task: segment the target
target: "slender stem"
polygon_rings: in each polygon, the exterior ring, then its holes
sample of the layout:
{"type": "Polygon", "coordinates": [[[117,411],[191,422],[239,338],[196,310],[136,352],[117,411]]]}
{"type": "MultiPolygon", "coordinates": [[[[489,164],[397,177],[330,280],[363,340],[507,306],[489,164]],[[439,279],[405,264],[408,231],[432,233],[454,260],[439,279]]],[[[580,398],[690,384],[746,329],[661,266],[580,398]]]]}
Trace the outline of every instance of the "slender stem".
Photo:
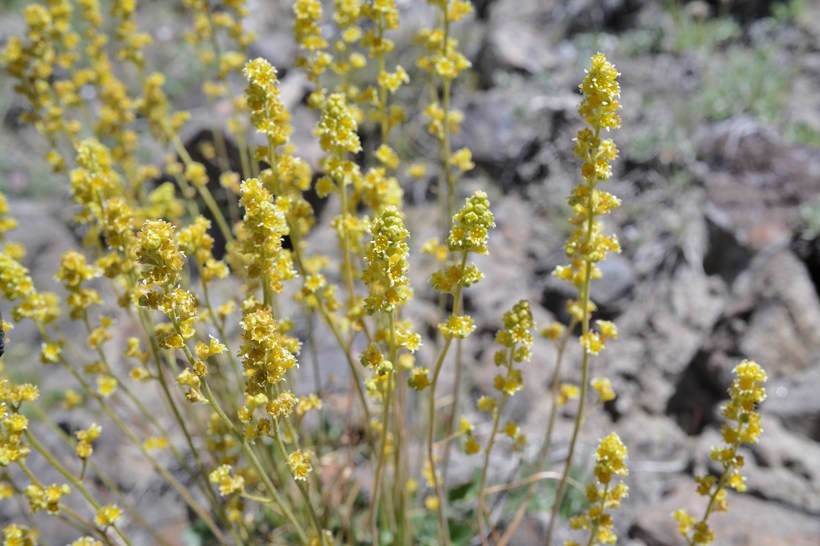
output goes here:
{"type": "MultiPolygon", "coordinates": [[[[545,542],[546,546],[550,546],[564,490],[571,466],[584,414],[589,382],[590,352],[584,347],[582,361],[582,376],[579,403],[568,453],[562,476],[557,489],[549,523],[545,542]]],[[[584,274],[582,288],[582,319],[581,324],[583,337],[589,333],[590,314],[590,290],[592,267],[592,263],[589,259],[585,258],[584,274]]],[[[590,184],[587,201],[587,222],[584,245],[588,248],[592,237],[594,221],[593,199],[594,193],[594,186],[590,184]]],[[[598,130],[596,130],[596,138],[598,135],[598,130]]]]}
{"type": "Polygon", "coordinates": [[[348,291],[348,310],[353,303],[356,297],[355,293],[354,278],[355,278],[352,258],[350,254],[350,245],[348,227],[349,206],[348,204],[346,186],[344,180],[339,180],[340,187],[342,226],[342,263],[344,280],[348,291]]]}
{"type": "Polygon", "coordinates": [[[324,305],[320,302],[319,307],[320,313],[325,320],[338,344],[342,348],[353,377],[359,399],[365,414],[365,420],[368,424],[372,418],[366,400],[364,391],[361,384],[361,380],[356,363],[353,359],[348,348],[335,324],[324,305]]]}
{"type": "MultiPolygon", "coordinates": [[[[484,530],[483,521],[486,516],[486,508],[485,504],[486,496],[486,485],[487,471],[489,464],[491,453],[495,443],[501,416],[505,407],[509,397],[506,392],[503,392],[494,416],[492,430],[485,451],[485,455],[481,473],[479,489],[477,515],[477,520],[479,532],[479,537],[483,546],[488,546],[488,541],[484,530]]],[[[506,368],[508,376],[512,370],[513,357],[513,351],[509,349],[506,368]]]]}
{"type": "MultiPolygon", "coordinates": [[[[321,541],[322,531],[322,527],[318,517],[314,509],[306,486],[301,481],[294,479],[306,506],[307,506],[311,520],[314,526],[317,536],[321,541]]],[[[287,460],[288,454],[285,446],[282,440],[278,422],[274,420],[273,424],[274,430],[274,436],[275,442],[284,460],[287,460]]]]}
{"type": "MultiPolygon", "coordinates": [[[[438,500],[438,513],[440,528],[440,535],[445,545],[449,545],[450,541],[449,525],[447,520],[443,484],[438,478],[433,451],[435,426],[435,391],[445,358],[453,341],[453,337],[448,337],[445,341],[434,367],[434,372],[430,387],[430,394],[428,410],[428,424],[427,453],[433,484],[438,500]]],[[[463,286],[459,283],[454,294],[453,315],[460,313],[462,303],[461,298],[463,286]]],[[[459,268],[462,276],[466,266],[468,253],[463,251],[459,268]]]]}
{"type": "Polygon", "coordinates": [[[381,494],[380,490],[382,471],[385,460],[389,417],[392,394],[392,383],[394,372],[391,370],[387,375],[384,387],[385,391],[383,404],[382,423],[382,430],[380,442],[380,448],[375,475],[372,497],[370,517],[370,523],[372,536],[371,540],[376,544],[380,543],[378,531],[376,523],[377,521],[379,501],[381,494]]]}

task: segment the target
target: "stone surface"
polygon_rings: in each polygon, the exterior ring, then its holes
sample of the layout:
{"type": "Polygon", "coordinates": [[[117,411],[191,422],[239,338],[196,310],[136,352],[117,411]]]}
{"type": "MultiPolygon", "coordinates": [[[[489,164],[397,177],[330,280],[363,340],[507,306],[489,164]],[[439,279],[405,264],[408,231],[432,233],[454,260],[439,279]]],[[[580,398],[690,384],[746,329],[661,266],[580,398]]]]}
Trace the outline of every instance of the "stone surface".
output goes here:
{"type": "Polygon", "coordinates": [[[820,386],[820,366],[815,365],[808,369],[780,379],[774,380],[769,387],[769,396],[766,402],[766,413],[778,417],[786,428],[812,439],[816,442],[820,442],[820,386]]]}

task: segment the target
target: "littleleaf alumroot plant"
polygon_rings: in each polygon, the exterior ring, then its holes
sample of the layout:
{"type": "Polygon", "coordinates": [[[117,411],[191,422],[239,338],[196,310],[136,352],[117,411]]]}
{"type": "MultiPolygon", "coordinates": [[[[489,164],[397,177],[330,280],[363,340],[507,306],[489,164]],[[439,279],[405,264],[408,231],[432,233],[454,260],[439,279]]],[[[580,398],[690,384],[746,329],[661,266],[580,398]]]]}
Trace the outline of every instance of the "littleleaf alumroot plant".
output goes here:
{"type": "MultiPolygon", "coordinates": [[[[202,80],[202,93],[216,114],[208,119],[213,140],[189,151],[180,135],[189,119],[166,93],[166,76],[151,70],[152,35],[140,30],[136,2],[50,0],[25,7],[26,35],[8,40],[0,61],[31,108],[23,116],[47,142],[44,159],[68,184],[83,247],[64,252],[54,276],[60,295],[38,287],[22,263],[26,249],[7,238],[17,228],[6,197],[0,194],[0,292],[12,311],[0,334],[14,338],[13,325],[29,320],[39,335],[42,374],[57,374],[66,389],[41,397],[37,386],[11,379],[26,363],[12,341],[0,367],[0,512],[14,518],[3,530],[4,546],[52,543],[53,523],[63,523],[75,546],[174,544],[148,519],[99,452],[101,444],[129,444],[176,503],[184,505],[204,544],[393,544],[508,543],[546,478],[557,481],[545,543],[553,534],[578,450],[589,403],[601,404],[616,397],[610,380],[592,375],[593,358],[618,336],[614,323],[595,319],[589,288],[607,254],[621,250],[614,235],[606,235],[600,218],[617,208],[619,199],[598,187],[609,178],[618,149],[605,133],[620,126],[618,73],[602,54],[595,55],[583,83],[575,154],[581,162],[581,179],[569,199],[574,230],[565,246],[569,264],[554,271],[579,291],[567,305],[571,321],[537,328],[529,301],[518,301],[499,320],[494,381],[477,400],[461,400],[463,347],[478,325],[465,309],[464,294],[483,278],[472,258],[489,252],[494,219],[487,191],[465,195],[459,183],[474,167],[469,149],[451,149],[464,115],[451,105],[455,81],[471,64],[458,49],[457,28],[473,9],[465,0],[427,0],[436,24],[419,32],[417,66],[406,68],[393,62],[400,13],[394,0],[293,1],[294,34],[300,50],[294,64],[313,86],[307,102],[319,117],[314,132],[323,155],[313,164],[298,157],[277,71],[266,59],[246,57],[254,36],[243,27],[250,13],[243,0],[183,0],[185,51],[202,80]],[[441,264],[430,280],[440,312],[428,357],[417,352],[423,340],[411,314],[413,241],[402,190],[430,168],[436,169],[440,237],[419,246],[441,264]],[[553,399],[536,456],[526,458],[527,433],[505,410],[526,379],[550,384],[553,399]],[[431,160],[406,157],[404,89],[412,81],[429,92],[423,115],[437,156],[431,160]],[[568,455],[558,472],[546,471],[558,408],[579,399],[568,455]],[[338,247],[331,255],[317,254],[314,233],[318,220],[305,194],[310,190],[331,202],[329,227],[338,247]],[[459,448],[475,462],[477,494],[455,495],[447,473],[453,450],[459,448]],[[533,473],[507,484],[493,470],[493,456],[504,450],[533,473]],[[564,354],[579,331],[581,384],[565,381],[564,354]],[[346,374],[342,380],[317,357],[317,339],[331,339],[346,374]],[[547,377],[534,349],[535,331],[557,351],[547,377]],[[525,487],[524,501],[514,513],[504,512],[504,492],[525,487]],[[58,413],[73,424],[71,435],[57,425],[58,413]],[[300,377],[309,361],[313,382],[300,377]]],[[[689,545],[711,542],[710,515],[727,507],[726,487],[743,491],[741,444],[757,441],[765,375],[759,365],[742,362],[725,409],[724,445],[711,453],[722,473],[697,477],[698,491],[710,499],[702,517],[674,514],[689,545]]],[[[613,512],[627,495],[627,447],[614,432],[598,443],[585,509],[567,522],[582,544],[615,543],[613,512]]]]}

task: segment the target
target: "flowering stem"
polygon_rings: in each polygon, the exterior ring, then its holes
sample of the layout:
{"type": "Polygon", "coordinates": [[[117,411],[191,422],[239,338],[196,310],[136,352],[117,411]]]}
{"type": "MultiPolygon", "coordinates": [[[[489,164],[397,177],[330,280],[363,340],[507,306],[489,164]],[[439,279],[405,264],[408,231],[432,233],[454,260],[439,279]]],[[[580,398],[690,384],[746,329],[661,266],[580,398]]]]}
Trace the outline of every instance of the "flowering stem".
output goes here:
{"type": "MultiPolygon", "coordinates": [[[[477,519],[479,533],[479,537],[483,546],[487,546],[489,544],[485,535],[483,521],[486,516],[486,508],[485,504],[487,471],[489,464],[491,452],[494,446],[501,415],[509,398],[506,392],[503,392],[498,406],[495,412],[492,430],[485,451],[485,455],[481,473],[478,498],[477,519]]],[[[506,370],[509,375],[513,361],[513,351],[509,349],[506,370]]]]}
{"type": "MultiPolygon", "coordinates": [[[[304,483],[299,480],[294,478],[294,480],[299,490],[308,509],[308,511],[318,537],[322,537],[322,526],[311,502],[308,490],[304,483]]],[[[274,419],[273,424],[274,436],[275,442],[284,460],[288,460],[288,453],[281,436],[278,422],[274,419]]]]}
{"type": "MultiPolygon", "coordinates": [[[[428,411],[428,421],[427,456],[434,488],[438,501],[438,513],[440,528],[440,535],[445,545],[449,545],[450,541],[449,525],[447,520],[443,485],[438,478],[433,451],[434,445],[435,417],[435,393],[438,380],[445,359],[453,340],[453,336],[448,336],[435,363],[433,376],[430,387],[430,393],[428,411]]],[[[454,297],[453,314],[456,315],[460,312],[461,304],[462,284],[458,283],[454,297]]],[[[463,251],[459,269],[462,278],[466,267],[468,253],[463,251]]]]}
{"type": "MultiPolygon", "coordinates": [[[[562,476],[556,492],[545,542],[546,546],[550,546],[553,532],[561,503],[564,490],[571,466],[583,418],[588,389],[590,360],[590,351],[584,346],[582,361],[582,375],[579,402],[569,449],[562,476]]],[[[585,259],[583,283],[581,288],[582,294],[582,316],[581,325],[584,338],[589,333],[590,313],[590,291],[592,263],[589,259],[585,259]]],[[[587,217],[585,239],[585,245],[588,247],[592,238],[594,220],[593,205],[594,186],[590,188],[587,198],[587,217]]],[[[596,129],[596,138],[600,130],[596,129]]]]}
{"type": "MultiPolygon", "coordinates": [[[[98,511],[101,507],[81,481],[79,480],[60,463],[56,459],[47,449],[42,446],[27,429],[25,435],[30,444],[39,454],[45,458],[47,462],[75,487],[94,509],[98,511]]],[[[124,541],[126,545],[131,546],[131,542],[117,524],[111,526],[120,538],[124,541]]],[[[20,463],[21,469],[25,466],[21,461],[20,463]]]]}
{"type": "Polygon", "coordinates": [[[388,427],[392,394],[392,385],[394,372],[391,370],[387,375],[385,382],[385,388],[382,419],[382,429],[379,455],[374,480],[370,518],[370,523],[373,543],[379,544],[380,541],[376,524],[377,520],[379,501],[381,494],[380,490],[382,471],[385,459],[388,427]]]}
{"type": "MultiPolygon", "coordinates": [[[[595,543],[595,539],[598,533],[599,524],[595,523],[590,530],[590,535],[586,546],[593,546],[595,543]]],[[[609,489],[609,483],[607,483],[601,496],[599,509],[601,514],[604,514],[606,500],[609,489]]]]}
{"type": "MultiPolygon", "coordinates": [[[[560,383],[560,372],[567,342],[577,324],[577,320],[572,320],[565,331],[558,345],[555,368],[551,380],[551,389],[552,399],[544,441],[537,457],[536,468],[540,470],[544,465],[550,449],[555,420],[557,414],[560,383]]],[[[536,491],[537,481],[532,481],[523,501],[498,543],[498,546],[506,546],[520,523],[536,491]]]]}

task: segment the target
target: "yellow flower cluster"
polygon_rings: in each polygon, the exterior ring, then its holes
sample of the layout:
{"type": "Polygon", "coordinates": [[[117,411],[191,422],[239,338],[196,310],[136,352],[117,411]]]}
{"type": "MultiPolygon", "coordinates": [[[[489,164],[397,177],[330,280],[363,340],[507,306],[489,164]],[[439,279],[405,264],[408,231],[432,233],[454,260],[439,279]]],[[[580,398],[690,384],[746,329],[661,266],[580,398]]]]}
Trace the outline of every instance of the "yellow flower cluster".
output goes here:
{"type": "Polygon", "coordinates": [[[49,292],[38,292],[35,288],[27,268],[21,265],[10,253],[14,254],[12,245],[7,245],[4,250],[0,252],[0,293],[9,301],[19,300],[18,304],[12,309],[12,316],[17,322],[27,317],[40,326],[44,326],[53,322],[60,314],[57,295],[49,292]]]}
{"type": "Polygon", "coordinates": [[[100,426],[93,422],[87,429],[78,431],[75,433],[78,441],[75,450],[76,455],[81,459],[88,459],[93,453],[93,442],[100,437],[102,430],[100,426]]]}
{"type": "Polygon", "coordinates": [[[313,81],[317,81],[319,77],[331,63],[332,57],[324,51],[328,45],[321,33],[321,22],[323,14],[322,3],[318,0],[296,0],[292,8],[295,18],[294,28],[296,40],[300,47],[305,50],[307,56],[299,56],[296,61],[296,66],[305,69],[313,81]]]}
{"type": "Polygon", "coordinates": [[[245,65],[243,72],[248,82],[245,93],[247,105],[250,111],[251,122],[258,132],[265,135],[272,146],[280,146],[286,144],[292,132],[289,113],[281,102],[280,97],[276,70],[267,60],[260,58],[256,58],[245,65]]]}
{"type": "Polygon", "coordinates": [[[0,242],[4,241],[6,233],[15,229],[17,226],[17,221],[9,216],[9,209],[7,197],[2,193],[0,193],[0,242]]]}
{"type": "Polygon", "coordinates": [[[174,227],[169,223],[163,220],[148,220],[136,235],[135,257],[139,264],[143,266],[141,278],[147,284],[169,287],[177,284],[182,270],[186,263],[186,259],[177,242],[174,227]]]}
{"type": "Polygon", "coordinates": [[[372,239],[365,253],[366,266],[362,274],[362,279],[368,287],[368,295],[364,302],[367,313],[372,314],[381,311],[389,314],[399,307],[403,306],[413,294],[407,277],[409,249],[406,240],[409,236],[401,214],[395,207],[388,207],[374,220],[371,227],[372,239]]]}
{"type": "MultiPolygon", "coordinates": [[[[570,528],[590,530],[590,538],[587,544],[614,544],[618,541],[613,529],[613,519],[607,510],[619,508],[623,498],[627,496],[628,487],[621,481],[613,485],[614,476],[623,477],[628,476],[628,470],[625,462],[628,452],[617,433],[612,433],[600,440],[596,453],[596,461],[594,471],[597,483],[589,485],[586,489],[586,496],[590,505],[586,513],[575,516],[570,520],[570,528]]],[[[580,546],[576,541],[567,541],[564,546],[580,546]]]]}
{"type": "Polygon", "coordinates": [[[224,261],[214,259],[212,252],[214,240],[208,231],[212,223],[202,216],[198,216],[193,223],[181,229],[178,235],[178,241],[180,249],[186,256],[193,257],[195,261],[203,282],[207,283],[215,279],[225,279],[229,274],[229,270],[224,261]]]}
{"type": "Polygon", "coordinates": [[[494,217],[490,209],[487,194],[482,191],[476,191],[466,202],[463,208],[458,211],[453,218],[451,230],[448,239],[449,250],[456,252],[470,252],[480,254],[486,254],[489,235],[489,229],[495,227],[494,217]]]}
{"type": "Polygon", "coordinates": [[[62,254],[59,268],[54,279],[62,282],[68,294],[66,301],[70,310],[70,317],[75,320],[79,319],[88,307],[99,304],[101,300],[100,295],[95,289],[83,286],[84,283],[100,276],[100,271],[89,265],[84,255],[76,251],[72,250],[62,254]]]}
{"type": "Polygon", "coordinates": [[[754,361],[744,360],[735,367],[733,372],[736,376],[729,389],[730,399],[723,407],[722,415],[729,423],[723,425],[721,429],[724,445],[713,448],[709,458],[720,464],[722,471],[720,478],[709,474],[696,477],[697,491],[700,495],[709,497],[709,503],[703,517],[698,519],[682,509],[674,512],[673,517],[677,520],[679,533],[692,545],[713,543],[714,533],[708,523],[708,519],[712,511],[728,511],[726,486],[742,493],[746,490],[745,479],[741,472],[745,464],[744,456],[738,452],[741,445],[757,443],[762,432],[758,407],[766,398],[766,390],[764,385],[768,377],[762,367],[754,361]]]}
{"type": "Polygon", "coordinates": [[[589,354],[596,355],[602,351],[606,345],[607,341],[616,339],[618,334],[617,328],[615,324],[609,321],[601,320],[597,320],[598,332],[591,330],[581,335],[580,340],[582,346],[589,354]]]}
{"type": "Polygon", "coordinates": [[[241,347],[241,359],[245,370],[246,382],[246,394],[253,396],[266,393],[269,387],[275,385],[281,381],[286,371],[295,367],[297,363],[295,355],[300,349],[299,341],[286,335],[267,307],[248,306],[241,322],[243,343],[241,347]]]}
{"type": "Polygon", "coordinates": [[[35,529],[13,523],[9,523],[3,530],[4,545],[13,546],[37,546],[39,536],[39,532],[35,529]]]}
{"type": "Polygon", "coordinates": [[[496,335],[496,342],[503,347],[494,354],[494,361],[497,366],[506,368],[506,374],[497,374],[494,381],[495,389],[505,396],[511,396],[522,388],[522,373],[514,364],[530,360],[533,341],[533,336],[532,332],[535,326],[529,302],[522,299],[503,315],[503,327],[496,335]]]}
{"type": "Polygon", "coordinates": [[[165,78],[161,73],[151,73],[144,81],[143,97],[136,104],[137,109],[148,121],[154,137],[160,142],[168,142],[173,135],[177,135],[184,124],[190,117],[189,112],[178,112],[172,113],[169,101],[163,89],[165,78]]]}
{"type": "MultiPolygon", "coordinates": [[[[82,224],[90,224],[86,240],[89,246],[102,234],[108,247],[127,257],[134,242],[135,212],[125,198],[125,190],[120,176],[114,168],[114,160],[109,149],[95,139],[86,139],[77,144],[77,168],[71,172],[71,184],[72,200],[81,207],[74,220],[82,224]]],[[[111,257],[115,262],[103,267],[107,276],[116,276],[108,271],[118,271],[131,269],[129,263],[121,258],[111,257]]]]}
{"type": "Polygon", "coordinates": [[[59,485],[53,484],[44,488],[35,484],[31,484],[25,488],[24,495],[28,500],[29,506],[32,512],[37,512],[44,509],[48,514],[57,515],[60,511],[60,499],[64,496],[70,494],[71,488],[66,484],[59,485]]]}
{"type": "Polygon", "coordinates": [[[36,400],[39,395],[37,388],[29,384],[16,385],[5,379],[0,379],[0,467],[7,467],[13,462],[25,460],[30,451],[30,447],[25,441],[25,433],[28,429],[29,421],[25,416],[19,413],[19,409],[22,402],[36,400]]]}
{"type": "MultiPolygon", "coordinates": [[[[357,153],[361,150],[361,143],[357,133],[358,125],[355,118],[347,105],[345,95],[335,92],[326,98],[322,112],[316,131],[319,137],[321,146],[324,151],[334,155],[340,155],[346,152],[357,153]]],[[[337,179],[343,178],[338,175],[345,173],[336,169],[335,175],[337,179]]]]}
{"type": "MultiPolygon", "coordinates": [[[[459,73],[469,68],[471,65],[465,56],[457,50],[458,42],[443,29],[426,30],[420,32],[417,39],[427,50],[428,54],[419,58],[417,62],[417,67],[434,74],[438,77],[447,80],[452,80],[458,77],[459,73]]],[[[458,22],[466,16],[472,13],[472,6],[470,2],[463,0],[428,0],[428,3],[435,5],[438,9],[444,26],[448,27],[452,23],[458,22]]]]}
{"type": "Polygon", "coordinates": [[[232,476],[233,469],[231,465],[224,464],[218,467],[209,474],[209,479],[210,483],[217,485],[220,495],[224,496],[228,496],[235,493],[244,491],[244,478],[241,476],[232,476]]]}
{"type": "Polygon", "coordinates": [[[122,510],[116,505],[111,504],[100,507],[95,516],[94,521],[97,526],[101,528],[105,528],[116,524],[117,520],[122,516],[122,510]]]}
{"type": "Polygon", "coordinates": [[[311,453],[300,450],[298,450],[291,453],[288,457],[288,465],[295,480],[305,481],[310,473],[313,469],[311,462],[311,453]]]}
{"type": "Polygon", "coordinates": [[[280,256],[282,248],[282,237],[289,232],[285,214],[281,207],[284,201],[274,198],[259,179],[251,178],[242,182],[240,204],[245,210],[243,228],[244,232],[240,238],[240,252],[245,259],[248,275],[252,278],[263,278],[274,291],[280,291],[281,281],[293,277],[292,264],[290,259],[282,260],[288,255],[280,256]]]}

